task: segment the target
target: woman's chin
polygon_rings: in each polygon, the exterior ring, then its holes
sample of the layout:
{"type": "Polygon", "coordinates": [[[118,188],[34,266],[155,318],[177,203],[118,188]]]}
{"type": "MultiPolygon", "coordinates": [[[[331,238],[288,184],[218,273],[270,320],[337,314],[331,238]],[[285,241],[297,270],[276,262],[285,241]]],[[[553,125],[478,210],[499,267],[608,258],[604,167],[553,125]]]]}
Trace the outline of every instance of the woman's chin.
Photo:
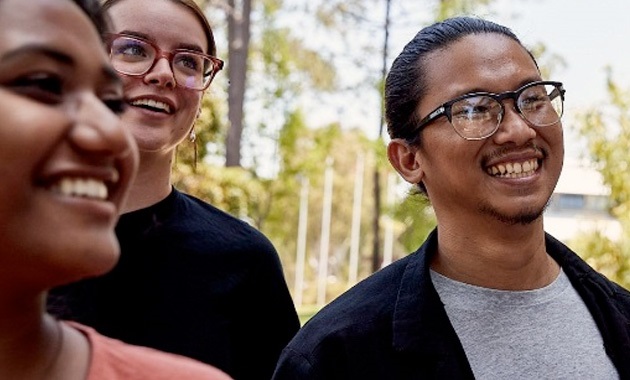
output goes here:
{"type": "Polygon", "coordinates": [[[105,274],[114,268],[119,258],[120,250],[118,242],[115,237],[106,244],[96,244],[86,249],[84,253],[76,257],[72,264],[66,262],[65,271],[65,278],[59,279],[65,283],[79,281],[83,279],[100,276],[105,274]]]}

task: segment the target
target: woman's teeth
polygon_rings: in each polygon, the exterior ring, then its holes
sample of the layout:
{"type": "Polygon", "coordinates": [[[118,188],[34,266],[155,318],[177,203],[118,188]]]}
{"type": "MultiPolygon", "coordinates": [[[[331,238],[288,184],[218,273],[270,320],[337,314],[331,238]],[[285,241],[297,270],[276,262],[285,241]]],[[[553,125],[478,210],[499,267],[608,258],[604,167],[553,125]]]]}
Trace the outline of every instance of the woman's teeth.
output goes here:
{"type": "Polygon", "coordinates": [[[63,195],[88,198],[102,200],[106,200],[108,196],[108,189],[104,182],[105,181],[88,178],[74,178],[64,177],[51,186],[51,190],[63,195]]]}
{"type": "Polygon", "coordinates": [[[130,104],[134,106],[142,106],[150,108],[168,113],[170,113],[170,107],[168,104],[158,101],[151,99],[136,99],[138,100],[131,101],[130,104]]]}

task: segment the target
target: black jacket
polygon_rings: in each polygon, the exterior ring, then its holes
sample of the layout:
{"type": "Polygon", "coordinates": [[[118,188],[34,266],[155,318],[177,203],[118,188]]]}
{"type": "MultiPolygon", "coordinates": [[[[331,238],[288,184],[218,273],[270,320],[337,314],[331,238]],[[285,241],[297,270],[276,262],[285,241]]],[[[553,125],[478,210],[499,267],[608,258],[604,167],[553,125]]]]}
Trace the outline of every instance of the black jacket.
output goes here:
{"type": "MultiPolygon", "coordinates": [[[[473,374],[462,347],[430,278],[429,265],[431,257],[437,246],[437,231],[434,231],[418,251],[392,264],[355,286],[323,309],[308,322],[283,351],[274,375],[273,380],[358,379],[364,380],[429,379],[474,379],[473,374]]],[[[589,309],[602,335],[607,353],[623,379],[630,379],[630,293],[593,270],[572,251],[549,235],[546,238],[547,251],[561,266],[589,309]]]]}

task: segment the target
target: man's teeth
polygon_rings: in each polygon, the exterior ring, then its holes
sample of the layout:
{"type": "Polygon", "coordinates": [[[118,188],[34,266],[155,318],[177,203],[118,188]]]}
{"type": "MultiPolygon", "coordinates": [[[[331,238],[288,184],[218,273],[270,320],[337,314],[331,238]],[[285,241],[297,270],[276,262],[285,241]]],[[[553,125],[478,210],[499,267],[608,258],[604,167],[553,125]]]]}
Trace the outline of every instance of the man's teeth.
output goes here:
{"type": "Polygon", "coordinates": [[[158,101],[151,99],[138,99],[131,102],[131,104],[135,106],[145,106],[153,108],[162,110],[167,113],[170,113],[170,107],[168,104],[158,101]]]}
{"type": "Polygon", "coordinates": [[[108,193],[107,187],[103,181],[94,179],[84,178],[62,178],[51,187],[52,190],[63,195],[81,197],[104,200],[107,199],[108,193]]]}
{"type": "Polygon", "coordinates": [[[488,168],[487,172],[491,175],[504,178],[518,178],[527,176],[532,174],[538,169],[539,165],[537,159],[533,159],[523,162],[518,162],[502,164],[495,165],[488,168]]]}

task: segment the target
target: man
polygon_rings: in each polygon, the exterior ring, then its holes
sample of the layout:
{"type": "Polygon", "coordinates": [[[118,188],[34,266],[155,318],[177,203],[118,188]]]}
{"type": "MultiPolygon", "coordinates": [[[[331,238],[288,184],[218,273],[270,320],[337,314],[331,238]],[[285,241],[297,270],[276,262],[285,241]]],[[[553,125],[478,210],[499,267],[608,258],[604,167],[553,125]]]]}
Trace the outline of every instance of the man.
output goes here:
{"type": "Polygon", "coordinates": [[[564,152],[561,120],[565,90],[560,82],[543,81],[535,59],[508,28],[478,18],[453,18],[422,29],[395,60],[385,85],[385,108],[391,141],[388,147],[388,159],[401,176],[424,192],[434,207],[438,226],[418,250],[359,283],[317,314],[284,349],[273,379],[453,379],[630,378],[630,293],[597,273],[568,248],[544,232],[542,214],[560,175],[564,152]]]}

